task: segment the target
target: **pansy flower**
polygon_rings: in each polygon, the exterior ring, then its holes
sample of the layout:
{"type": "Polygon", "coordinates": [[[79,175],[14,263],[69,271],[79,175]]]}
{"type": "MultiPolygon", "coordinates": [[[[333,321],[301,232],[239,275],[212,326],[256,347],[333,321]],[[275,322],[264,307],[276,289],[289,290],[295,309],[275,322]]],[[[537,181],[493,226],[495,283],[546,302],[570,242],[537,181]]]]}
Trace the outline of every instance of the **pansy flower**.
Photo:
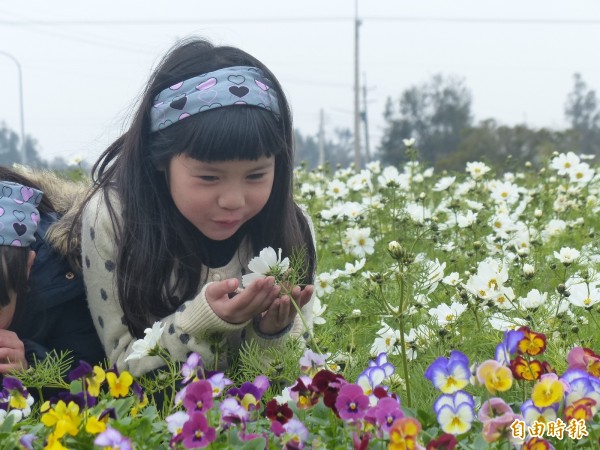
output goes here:
{"type": "Polygon", "coordinates": [[[499,363],[504,365],[508,365],[510,360],[511,355],[516,352],[520,341],[524,338],[524,332],[519,330],[509,330],[504,332],[504,339],[501,343],[497,345],[495,353],[495,358],[499,363]]]}
{"type": "Polygon", "coordinates": [[[513,412],[511,407],[502,399],[498,397],[493,397],[483,403],[480,408],[478,414],[478,419],[482,422],[498,417],[510,412],[511,413],[513,412]]]}
{"type": "Polygon", "coordinates": [[[201,357],[197,352],[192,352],[188,357],[186,361],[181,368],[181,373],[184,377],[182,381],[183,385],[194,379],[197,378],[197,374],[198,370],[203,370],[203,366],[201,357]]]}
{"type": "Polygon", "coordinates": [[[414,449],[418,448],[418,443],[417,438],[422,428],[420,423],[415,419],[411,417],[402,417],[395,421],[390,430],[390,441],[388,446],[388,450],[399,450],[414,449]]]}
{"type": "Polygon", "coordinates": [[[254,383],[245,382],[238,388],[233,388],[228,391],[226,395],[237,397],[239,400],[241,405],[249,411],[258,409],[260,401],[264,392],[265,392],[269,385],[268,379],[264,375],[256,377],[254,383]]]}
{"type": "Polygon", "coordinates": [[[216,439],[216,432],[215,428],[209,426],[208,420],[206,419],[205,415],[200,412],[193,412],[187,422],[183,426],[181,433],[181,438],[184,448],[192,448],[205,447],[216,439]]]}
{"type": "Polygon", "coordinates": [[[277,421],[283,424],[290,420],[293,416],[293,412],[287,404],[279,404],[276,399],[271,399],[266,405],[265,414],[268,419],[272,421],[277,421]]]}
{"type": "Polygon", "coordinates": [[[494,395],[497,392],[503,392],[507,390],[512,386],[513,378],[511,370],[507,367],[502,365],[495,360],[488,360],[481,363],[477,369],[477,377],[480,383],[484,384],[489,392],[494,395]]]}
{"type": "Polygon", "coordinates": [[[558,403],[545,407],[537,407],[530,398],[520,405],[520,410],[526,424],[530,425],[536,422],[545,423],[554,422],[558,416],[558,403]]]}
{"type": "Polygon", "coordinates": [[[205,413],[212,408],[213,404],[212,386],[207,380],[200,380],[199,381],[193,382],[187,386],[185,396],[183,399],[183,404],[189,415],[198,412],[205,413]]]}
{"type": "Polygon", "coordinates": [[[527,327],[523,326],[518,329],[525,334],[519,342],[517,348],[519,353],[525,353],[531,356],[536,356],[544,352],[546,348],[546,336],[543,334],[534,332],[527,327]]]}
{"type": "Polygon", "coordinates": [[[510,368],[513,374],[515,379],[519,380],[534,381],[538,379],[543,372],[543,367],[541,362],[537,360],[533,360],[529,361],[525,359],[520,355],[513,359],[510,363],[510,368]]]}
{"type": "Polygon", "coordinates": [[[314,391],[307,386],[311,386],[311,379],[308,377],[299,377],[294,384],[289,390],[290,395],[296,403],[297,407],[301,409],[308,409],[312,407],[318,403],[319,398],[319,394],[314,391]]]}
{"type": "Polygon", "coordinates": [[[338,394],[335,404],[341,419],[348,421],[354,421],[362,419],[369,405],[369,398],[364,393],[362,388],[358,385],[349,383],[342,386],[338,394]]]}
{"type": "Polygon", "coordinates": [[[596,377],[600,377],[600,355],[598,355],[588,348],[580,347],[575,347],[568,353],[567,360],[569,365],[569,369],[581,369],[596,377]]]}
{"type": "Polygon", "coordinates": [[[566,407],[564,411],[565,416],[568,423],[573,419],[577,420],[581,420],[589,422],[592,421],[598,409],[597,407],[597,403],[594,399],[588,398],[583,398],[574,402],[566,407]]]}
{"type": "MultiPolygon", "coordinates": [[[[315,374],[309,386],[309,390],[322,395],[324,404],[331,409],[339,418],[339,415],[335,403],[341,386],[347,382],[342,375],[334,373],[328,370],[321,370],[315,374]]],[[[314,399],[319,397],[313,396],[314,399]]]]}
{"type": "Polygon", "coordinates": [[[568,388],[568,383],[559,380],[557,374],[544,374],[534,386],[532,390],[531,397],[535,406],[540,407],[546,407],[558,402],[562,401],[564,395],[568,388]]]}
{"type": "Polygon", "coordinates": [[[437,388],[443,393],[454,393],[463,388],[469,384],[470,372],[468,357],[459,351],[453,350],[450,355],[450,358],[438,357],[426,370],[424,376],[437,388]]]}
{"type": "Polygon", "coordinates": [[[303,356],[299,359],[300,368],[302,372],[312,376],[318,371],[327,367],[327,359],[331,354],[319,354],[312,351],[311,349],[307,348],[304,352],[303,356]]]}
{"type": "Polygon", "coordinates": [[[434,402],[434,410],[441,428],[446,433],[456,435],[463,434],[469,431],[475,418],[474,405],[474,400],[472,396],[464,391],[458,391],[451,394],[443,394],[434,402]]]}
{"type": "Polygon", "coordinates": [[[554,446],[548,441],[542,438],[538,437],[533,437],[526,441],[523,446],[523,450],[554,450],[554,446]]]}
{"type": "Polygon", "coordinates": [[[119,398],[126,397],[133,382],[133,377],[128,371],[124,371],[120,374],[116,373],[116,371],[106,371],[106,380],[109,387],[109,391],[110,395],[114,398],[119,398]]]}
{"type": "Polygon", "coordinates": [[[105,431],[97,436],[94,441],[94,445],[104,448],[116,449],[123,450],[132,450],[131,441],[126,437],[122,436],[119,431],[111,427],[107,427],[105,431]]]}
{"type": "Polygon", "coordinates": [[[67,406],[62,400],[59,400],[55,406],[51,408],[49,402],[45,402],[41,408],[42,415],[41,418],[41,422],[49,428],[54,428],[53,434],[59,439],[68,434],[73,436],[77,435],[79,426],[82,420],[79,406],[73,402],[69,402],[67,406]]]}
{"type": "Polygon", "coordinates": [[[225,428],[233,424],[237,424],[244,423],[249,419],[249,413],[245,408],[241,406],[237,398],[233,397],[228,397],[220,403],[219,408],[221,415],[221,421],[225,428]]]}
{"type": "Polygon", "coordinates": [[[521,443],[523,440],[513,434],[510,426],[516,420],[523,421],[523,416],[510,412],[485,422],[484,421],[482,433],[485,441],[489,443],[496,442],[504,438],[508,438],[509,441],[513,443],[521,443]]]}
{"type": "Polygon", "coordinates": [[[443,433],[442,435],[435,439],[430,440],[426,446],[426,450],[454,450],[458,444],[458,440],[453,434],[443,433]]]}
{"type": "Polygon", "coordinates": [[[577,369],[569,369],[559,378],[569,385],[569,390],[565,398],[566,405],[570,405],[580,399],[585,398],[590,398],[595,400],[600,405],[600,379],[593,376],[583,370],[577,369]]]}
{"type": "Polygon", "coordinates": [[[369,396],[370,401],[371,405],[375,405],[377,402],[377,400],[373,393],[376,387],[380,386],[386,377],[386,374],[383,368],[377,367],[369,367],[362,372],[358,377],[356,383],[358,385],[362,388],[365,395],[369,396]]]}
{"type": "Polygon", "coordinates": [[[400,403],[395,399],[388,397],[379,400],[376,406],[372,408],[370,408],[367,414],[375,419],[375,423],[380,429],[386,433],[390,432],[392,426],[397,419],[404,417],[404,414],[400,406],[400,403]]]}

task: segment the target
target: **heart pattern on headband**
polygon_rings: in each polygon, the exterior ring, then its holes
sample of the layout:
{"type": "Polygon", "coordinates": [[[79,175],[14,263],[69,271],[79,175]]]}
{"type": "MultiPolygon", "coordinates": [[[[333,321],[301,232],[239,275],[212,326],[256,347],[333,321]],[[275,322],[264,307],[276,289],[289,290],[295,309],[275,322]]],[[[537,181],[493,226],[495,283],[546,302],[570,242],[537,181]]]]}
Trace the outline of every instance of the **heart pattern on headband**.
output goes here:
{"type": "Polygon", "coordinates": [[[154,98],[154,102],[150,112],[150,130],[153,132],[164,129],[188,117],[207,110],[234,105],[241,105],[259,107],[271,112],[279,120],[280,111],[277,92],[272,88],[272,83],[259,68],[245,66],[233,66],[202,74],[177,83],[162,91],[154,98]]]}
{"type": "Polygon", "coordinates": [[[247,87],[243,86],[233,86],[229,88],[229,91],[234,95],[240,98],[243,97],[249,93],[249,89],[247,87]]]}
{"type": "Polygon", "coordinates": [[[40,220],[40,214],[36,207],[42,199],[43,193],[36,189],[16,183],[5,181],[0,181],[0,245],[6,245],[23,247],[31,245],[36,240],[35,233],[40,220]]]}

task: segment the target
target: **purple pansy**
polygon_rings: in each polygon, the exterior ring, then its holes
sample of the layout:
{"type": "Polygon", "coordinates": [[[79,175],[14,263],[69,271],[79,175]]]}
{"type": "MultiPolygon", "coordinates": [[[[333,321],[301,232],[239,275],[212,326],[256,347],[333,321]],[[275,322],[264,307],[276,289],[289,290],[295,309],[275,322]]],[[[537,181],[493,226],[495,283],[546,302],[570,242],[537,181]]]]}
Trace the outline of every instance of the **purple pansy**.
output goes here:
{"type": "Polygon", "coordinates": [[[437,389],[446,394],[450,394],[459,391],[468,385],[471,374],[470,370],[468,357],[464,354],[455,350],[450,353],[450,358],[438,357],[426,370],[424,375],[437,389]]]}
{"type": "Polygon", "coordinates": [[[434,410],[436,414],[438,422],[442,430],[446,433],[455,435],[462,434],[469,431],[475,418],[474,403],[473,397],[465,391],[460,390],[451,394],[443,394],[434,402],[434,410]]]}
{"type": "Polygon", "coordinates": [[[129,439],[121,435],[119,431],[108,426],[105,431],[97,435],[93,443],[97,446],[103,447],[117,448],[120,450],[131,450],[132,448],[131,443],[129,439]]]}
{"type": "Polygon", "coordinates": [[[183,426],[181,433],[181,438],[184,448],[204,448],[216,439],[216,432],[214,428],[210,427],[207,419],[201,412],[194,412],[183,426]]]}
{"type": "Polygon", "coordinates": [[[183,404],[189,414],[190,413],[199,412],[206,413],[213,405],[212,386],[207,380],[200,380],[191,383],[187,386],[183,400],[183,404]]]}
{"type": "Polygon", "coordinates": [[[70,381],[73,381],[85,378],[85,377],[93,375],[93,369],[91,365],[84,361],[80,360],[78,366],[69,372],[68,377],[70,381]]]}
{"type": "Polygon", "coordinates": [[[495,352],[495,358],[500,364],[505,365],[510,365],[510,358],[511,354],[515,353],[517,349],[518,343],[523,339],[525,335],[523,331],[513,330],[509,330],[504,332],[504,341],[497,345],[495,352]]]}
{"type": "Polygon", "coordinates": [[[221,415],[221,421],[225,424],[225,428],[229,425],[234,424],[245,423],[249,418],[249,413],[245,408],[241,406],[236,397],[229,397],[222,401],[219,407],[221,415]]]}
{"type": "Polygon", "coordinates": [[[341,418],[347,421],[359,420],[363,418],[369,405],[369,398],[365,395],[363,389],[358,385],[349,383],[342,386],[339,391],[335,404],[340,417],[341,418]]]}

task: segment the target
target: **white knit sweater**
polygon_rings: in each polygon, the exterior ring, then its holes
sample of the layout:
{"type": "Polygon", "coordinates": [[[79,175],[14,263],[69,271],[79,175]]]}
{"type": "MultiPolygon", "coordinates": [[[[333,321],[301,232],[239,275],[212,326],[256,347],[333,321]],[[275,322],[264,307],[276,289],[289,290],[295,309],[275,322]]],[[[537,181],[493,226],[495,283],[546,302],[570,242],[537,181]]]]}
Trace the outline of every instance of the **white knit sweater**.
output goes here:
{"type": "MultiPolygon", "coordinates": [[[[130,353],[130,347],[135,340],[125,324],[124,313],[119,304],[115,279],[115,265],[117,250],[113,228],[103,194],[99,193],[94,196],[84,211],[82,219],[82,251],[83,273],[90,311],[100,338],[111,364],[116,363],[119,370],[127,370],[137,377],[164,364],[159,357],[147,357],[137,360],[124,361],[130,353]]],[[[227,354],[238,351],[243,340],[254,340],[261,348],[281,347],[289,336],[301,336],[305,331],[300,317],[296,317],[289,332],[273,336],[262,335],[255,327],[252,320],[239,324],[228,323],[217,316],[207,302],[204,293],[210,283],[206,283],[193,298],[187,300],[170,316],[155,319],[166,325],[159,344],[177,360],[185,361],[190,352],[194,351],[200,354],[208,368],[212,368],[215,355],[211,349],[218,349],[219,371],[227,367],[227,354]]],[[[208,270],[208,279],[215,281],[238,277],[241,286],[242,268],[240,261],[244,261],[243,269],[248,272],[247,263],[253,256],[245,239],[229,263],[222,267],[208,270]]],[[[312,299],[303,309],[303,315],[308,324],[312,326],[312,299]]],[[[113,206],[118,204],[110,197],[113,206]]]]}

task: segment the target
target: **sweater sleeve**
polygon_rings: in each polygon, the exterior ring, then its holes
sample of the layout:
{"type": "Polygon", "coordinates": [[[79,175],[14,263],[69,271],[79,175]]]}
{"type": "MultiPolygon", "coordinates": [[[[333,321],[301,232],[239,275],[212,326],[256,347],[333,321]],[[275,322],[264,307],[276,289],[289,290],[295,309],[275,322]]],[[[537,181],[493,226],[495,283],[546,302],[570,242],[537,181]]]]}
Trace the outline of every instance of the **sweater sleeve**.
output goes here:
{"type": "MultiPolygon", "coordinates": [[[[131,350],[131,344],[137,340],[129,331],[119,302],[116,281],[116,264],[117,248],[115,234],[103,195],[99,192],[88,204],[82,216],[82,249],[83,271],[90,311],[99,336],[110,363],[116,363],[119,370],[127,370],[135,376],[144,374],[164,364],[159,357],[146,357],[125,361],[131,350]]],[[[161,337],[160,345],[168,351],[174,359],[184,361],[192,350],[197,352],[207,361],[211,361],[214,356],[211,350],[211,342],[224,338],[226,334],[242,330],[249,323],[231,324],[218,317],[206,301],[204,294],[207,284],[196,297],[185,302],[174,313],[159,320],[165,327],[161,337]]]]}

